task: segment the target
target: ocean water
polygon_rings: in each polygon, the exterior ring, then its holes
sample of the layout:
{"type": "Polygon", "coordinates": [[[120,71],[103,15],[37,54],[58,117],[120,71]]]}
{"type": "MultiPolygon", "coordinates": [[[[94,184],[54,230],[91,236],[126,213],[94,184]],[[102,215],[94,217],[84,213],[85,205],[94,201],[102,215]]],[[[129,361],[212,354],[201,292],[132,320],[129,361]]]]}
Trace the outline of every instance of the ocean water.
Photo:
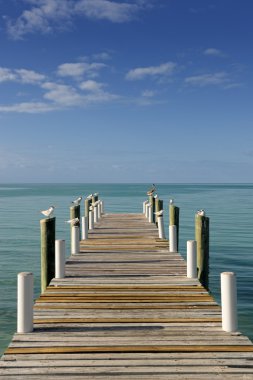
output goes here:
{"type": "MultiPolygon", "coordinates": [[[[47,209],[51,205],[56,205],[55,215],[57,219],[56,226],[56,239],[66,239],[67,247],[67,256],[69,252],[69,225],[64,222],[69,219],[69,207],[72,200],[81,195],[84,197],[93,192],[99,192],[100,198],[105,200],[105,212],[142,212],[142,203],[146,198],[146,192],[150,185],[145,184],[12,184],[1,184],[0,189],[0,354],[7,347],[16,329],[16,291],[17,273],[24,271],[30,271],[34,273],[35,279],[35,297],[40,295],[40,220],[42,216],[39,210],[47,209]]],[[[186,241],[194,238],[194,220],[195,212],[199,209],[205,209],[206,213],[210,218],[210,290],[220,303],[220,273],[224,271],[233,271],[237,274],[239,331],[253,339],[253,184],[158,184],[157,188],[160,199],[164,199],[165,219],[165,227],[168,236],[168,200],[173,197],[176,205],[180,207],[180,239],[179,250],[185,257],[186,249],[186,241]]]]}

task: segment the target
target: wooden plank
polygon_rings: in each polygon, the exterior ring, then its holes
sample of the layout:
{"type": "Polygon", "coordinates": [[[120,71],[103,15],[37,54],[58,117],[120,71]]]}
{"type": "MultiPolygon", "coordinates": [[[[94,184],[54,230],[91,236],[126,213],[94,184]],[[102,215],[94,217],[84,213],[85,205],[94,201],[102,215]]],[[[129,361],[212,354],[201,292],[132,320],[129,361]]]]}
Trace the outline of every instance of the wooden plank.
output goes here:
{"type": "Polygon", "coordinates": [[[253,345],[191,345],[187,346],[183,345],[173,346],[165,346],[161,345],[157,346],[153,345],[141,346],[136,345],[126,346],[112,346],[108,345],[104,346],[91,346],[87,347],[83,346],[67,347],[53,347],[52,345],[47,347],[37,347],[7,348],[5,355],[12,354],[21,354],[28,353],[26,354],[35,353],[71,353],[94,352],[160,352],[182,352],[180,353],[190,352],[253,352],[253,345]]]}
{"type": "Polygon", "coordinates": [[[27,334],[15,334],[0,363],[0,379],[59,379],[63,377],[80,378],[129,380],[172,379],[237,379],[253,379],[253,346],[249,339],[238,333],[230,334],[221,330],[221,310],[213,298],[200,284],[198,280],[186,278],[186,264],[180,254],[168,252],[169,242],[165,240],[159,240],[157,229],[153,224],[148,223],[142,214],[107,214],[97,223],[94,230],[89,232],[89,240],[81,242],[81,252],[68,258],[66,262],[66,277],[62,279],[53,279],[45,291],[36,301],[34,307],[34,332],[27,334]]]}

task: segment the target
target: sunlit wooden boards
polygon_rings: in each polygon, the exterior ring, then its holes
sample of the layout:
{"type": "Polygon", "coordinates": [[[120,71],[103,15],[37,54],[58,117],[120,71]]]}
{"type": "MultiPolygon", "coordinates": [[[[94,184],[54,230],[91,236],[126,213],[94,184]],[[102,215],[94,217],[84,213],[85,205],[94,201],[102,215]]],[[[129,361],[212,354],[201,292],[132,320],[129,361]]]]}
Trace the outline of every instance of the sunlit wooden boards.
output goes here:
{"type": "Polygon", "coordinates": [[[186,265],[179,253],[169,253],[168,240],[159,240],[156,225],[149,224],[142,214],[112,214],[104,216],[89,235],[89,239],[81,242],[80,253],[69,257],[66,262],[66,278],[52,281],[46,290],[36,301],[34,307],[34,332],[29,334],[15,334],[0,363],[0,379],[83,379],[145,380],[158,379],[253,379],[253,347],[250,341],[239,333],[225,333],[221,328],[221,309],[213,298],[200,284],[197,279],[186,279],[186,265]]]}

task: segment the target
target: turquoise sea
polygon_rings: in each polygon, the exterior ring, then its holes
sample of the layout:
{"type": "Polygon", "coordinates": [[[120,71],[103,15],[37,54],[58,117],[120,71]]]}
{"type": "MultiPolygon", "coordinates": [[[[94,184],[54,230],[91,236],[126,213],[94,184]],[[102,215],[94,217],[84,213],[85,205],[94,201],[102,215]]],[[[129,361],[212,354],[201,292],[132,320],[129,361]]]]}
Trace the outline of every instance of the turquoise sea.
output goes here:
{"type": "MultiPolygon", "coordinates": [[[[81,195],[84,197],[93,192],[99,192],[100,198],[105,200],[105,212],[142,212],[142,203],[146,198],[146,192],[150,184],[5,184],[0,186],[0,353],[6,348],[16,328],[16,282],[17,274],[22,271],[32,271],[35,276],[35,297],[40,294],[40,220],[42,216],[39,210],[47,209],[51,205],[57,205],[55,213],[57,220],[57,239],[67,239],[67,252],[69,252],[69,226],[65,222],[69,217],[69,207],[72,200],[81,195]]],[[[185,257],[186,241],[194,238],[194,220],[195,212],[199,209],[205,209],[206,213],[210,218],[210,289],[219,303],[220,291],[220,273],[224,271],[234,271],[237,275],[238,290],[239,330],[253,340],[253,184],[157,184],[158,195],[164,202],[166,228],[168,232],[168,200],[173,197],[176,205],[180,207],[180,251],[185,257]]]]}

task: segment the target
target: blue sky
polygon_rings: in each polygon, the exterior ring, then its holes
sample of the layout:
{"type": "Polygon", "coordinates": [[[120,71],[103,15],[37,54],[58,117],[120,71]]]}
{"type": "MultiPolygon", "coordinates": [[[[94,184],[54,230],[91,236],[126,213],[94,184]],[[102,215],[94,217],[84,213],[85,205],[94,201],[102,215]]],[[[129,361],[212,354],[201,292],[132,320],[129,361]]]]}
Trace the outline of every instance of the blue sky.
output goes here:
{"type": "Polygon", "coordinates": [[[234,182],[252,182],[253,165],[252,44],[253,28],[252,17],[253,5],[252,0],[126,0],[0,0],[0,47],[0,182],[234,182]]]}

